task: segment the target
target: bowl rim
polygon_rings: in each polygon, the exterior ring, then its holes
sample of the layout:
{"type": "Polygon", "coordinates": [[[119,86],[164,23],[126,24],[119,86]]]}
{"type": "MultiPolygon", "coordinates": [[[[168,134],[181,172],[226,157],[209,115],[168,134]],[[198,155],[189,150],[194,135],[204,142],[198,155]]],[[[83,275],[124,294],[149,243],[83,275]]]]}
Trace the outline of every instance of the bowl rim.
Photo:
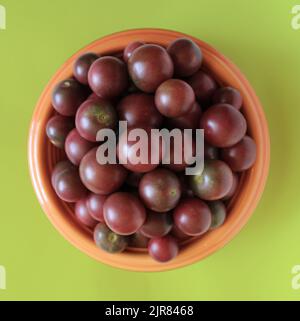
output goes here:
{"type": "Polygon", "coordinates": [[[225,246],[242,228],[247,222],[256,207],[263,192],[269,171],[270,157],[270,140],[267,122],[260,101],[246,78],[238,68],[227,58],[207,43],[192,36],[179,32],[165,29],[153,28],[144,28],[121,31],[108,35],[94,41],[81,49],[69,58],[58,70],[47,84],[42,93],[35,107],[30,126],[28,142],[28,157],[30,174],[33,186],[43,210],[56,229],[72,244],[80,250],[96,260],[114,267],[135,271],[165,271],[185,266],[201,260],[225,246]],[[109,254],[97,249],[85,231],[80,231],[74,222],[68,221],[61,213],[67,207],[54,200],[54,192],[49,184],[49,171],[45,168],[47,160],[46,155],[41,152],[45,146],[45,120],[51,111],[45,108],[46,104],[51,106],[51,93],[55,84],[69,72],[75,59],[83,53],[94,51],[100,46],[107,48],[102,50],[102,54],[120,51],[125,47],[122,43],[138,40],[165,44],[179,37],[185,37],[193,40],[200,46],[204,54],[204,60],[208,67],[213,65],[210,59],[215,59],[214,62],[225,68],[232,78],[237,83],[236,87],[243,93],[245,104],[253,107],[245,111],[255,124],[252,129],[257,143],[257,159],[253,168],[247,171],[247,184],[240,196],[232,210],[238,212],[234,220],[229,217],[231,225],[226,223],[217,230],[210,232],[214,237],[204,237],[193,242],[172,261],[162,264],[150,259],[148,254],[127,252],[119,254],[109,254]],[[187,252],[196,251],[193,255],[187,252]],[[210,241],[215,238],[215,242],[210,241]]]}

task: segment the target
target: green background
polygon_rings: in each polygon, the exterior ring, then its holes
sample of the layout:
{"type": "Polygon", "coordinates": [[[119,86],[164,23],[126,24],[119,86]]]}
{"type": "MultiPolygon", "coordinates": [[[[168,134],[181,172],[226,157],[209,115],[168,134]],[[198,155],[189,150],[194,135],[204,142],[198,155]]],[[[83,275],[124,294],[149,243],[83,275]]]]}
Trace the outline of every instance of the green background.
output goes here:
{"type": "Polygon", "coordinates": [[[291,283],[293,266],[300,263],[300,205],[299,201],[300,157],[299,141],[300,133],[299,83],[300,69],[300,32],[291,28],[291,8],[298,2],[285,0],[267,1],[199,0],[135,1],[67,0],[1,0],[7,11],[7,30],[0,32],[0,107],[1,113],[0,128],[1,150],[0,183],[1,206],[0,211],[0,265],[5,266],[7,273],[7,290],[0,290],[0,300],[18,299],[82,299],[86,300],[177,299],[211,300],[217,299],[300,299],[300,290],[292,290],[291,283]],[[198,37],[210,43],[235,62],[251,82],[262,102],[269,123],[271,139],[271,169],[266,189],[258,207],[248,224],[236,238],[223,249],[203,261],[178,270],[160,273],[137,273],[115,269],[92,260],[65,241],[53,227],[41,210],[30,181],[27,162],[27,141],[29,124],[36,101],[50,78],[64,61],[76,51],[93,40],[113,32],[138,27],[157,27],[173,29],[198,37]]]}

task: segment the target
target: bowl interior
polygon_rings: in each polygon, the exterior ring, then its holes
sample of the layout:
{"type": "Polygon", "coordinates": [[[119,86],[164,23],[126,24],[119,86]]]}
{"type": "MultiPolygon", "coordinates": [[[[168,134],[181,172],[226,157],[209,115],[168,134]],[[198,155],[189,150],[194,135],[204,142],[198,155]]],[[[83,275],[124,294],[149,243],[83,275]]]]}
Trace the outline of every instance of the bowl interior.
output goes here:
{"type": "Polygon", "coordinates": [[[30,170],[34,187],[41,205],[51,221],[60,232],[73,244],[85,253],[98,260],[116,267],[140,271],[161,271],[179,267],[192,263],[205,257],[225,245],[244,225],[252,213],[258,201],[263,190],[268,171],[269,161],[269,139],[267,126],[261,106],[249,83],[236,67],[226,58],[207,44],[193,37],[187,36],[195,41],[202,49],[204,56],[204,67],[220,84],[233,86],[241,91],[244,101],[242,110],[248,122],[248,133],[253,137],[257,144],[257,159],[255,164],[252,168],[241,175],[237,193],[231,200],[227,206],[229,214],[223,226],[181,246],[181,250],[179,254],[173,261],[162,264],[151,259],[145,251],[130,249],[120,254],[108,254],[97,248],[93,241],[91,231],[77,223],[73,213],[74,205],[65,203],[58,199],[51,185],[51,172],[56,163],[60,160],[66,158],[65,153],[52,146],[46,137],[45,130],[47,121],[54,113],[51,104],[51,93],[54,87],[58,82],[71,76],[73,64],[77,57],[86,52],[95,52],[103,55],[108,54],[119,54],[128,43],[135,40],[141,40],[166,46],[172,40],[186,35],[173,31],[154,29],[142,29],[122,32],[102,38],[89,45],[70,58],[58,71],[48,84],[39,100],[32,119],[29,141],[29,156],[30,170]]]}

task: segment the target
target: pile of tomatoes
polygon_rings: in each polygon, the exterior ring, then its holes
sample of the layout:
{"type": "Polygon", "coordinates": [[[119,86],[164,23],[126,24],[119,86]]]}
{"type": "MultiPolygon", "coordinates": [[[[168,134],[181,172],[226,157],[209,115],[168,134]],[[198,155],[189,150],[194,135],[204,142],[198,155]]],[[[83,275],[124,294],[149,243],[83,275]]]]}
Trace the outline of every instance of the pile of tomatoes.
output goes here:
{"type": "MultiPolygon", "coordinates": [[[[46,132],[49,139],[57,148],[64,149],[67,159],[56,164],[52,173],[52,185],[58,197],[65,202],[75,203],[74,213],[78,222],[93,232],[95,244],[108,253],[119,253],[128,248],[147,248],[151,257],[160,262],[166,262],[176,257],[183,241],[199,236],[222,225],[226,218],[226,202],[236,193],[240,173],[250,168],[256,160],[256,145],[253,139],[247,135],[247,123],[242,111],[243,100],[240,91],[231,87],[221,87],[213,77],[203,66],[203,55],[200,47],[190,39],[180,38],[170,43],[168,47],[136,41],[129,44],[121,55],[101,56],[95,53],[87,53],[79,57],[74,64],[73,76],[57,84],[53,91],[52,102],[55,113],[47,123],[46,132]],[[127,121],[129,131],[135,128],[154,129],[204,129],[204,168],[202,173],[190,176],[184,174],[187,163],[176,164],[172,160],[166,165],[159,163],[136,164],[130,163],[100,164],[97,160],[97,149],[103,142],[96,138],[100,129],[110,129],[116,131],[120,120],[127,121]]],[[[126,153],[133,144],[120,135],[118,139],[118,159],[126,159],[126,153]]]]}

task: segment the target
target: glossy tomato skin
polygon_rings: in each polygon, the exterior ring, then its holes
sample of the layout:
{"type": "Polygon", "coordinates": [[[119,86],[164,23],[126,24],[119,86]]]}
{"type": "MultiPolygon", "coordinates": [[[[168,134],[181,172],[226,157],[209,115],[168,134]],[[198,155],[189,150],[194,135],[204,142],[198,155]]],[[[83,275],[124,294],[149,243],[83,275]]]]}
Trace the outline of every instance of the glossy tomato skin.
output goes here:
{"type": "Polygon", "coordinates": [[[123,54],[123,60],[127,63],[132,54],[134,50],[141,46],[145,44],[144,42],[140,41],[134,41],[130,43],[125,47],[123,54]]]}
{"type": "Polygon", "coordinates": [[[207,204],[197,198],[186,198],[181,201],[174,210],[173,216],[175,225],[185,234],[191,236],[199,236],[207,232],[211,225],[212,217],[211,212],[207,204]]]}
{"type": "Polygon", "coordinates": [[[148,250],[151,257],[155,260],[159,262],[167,262],[173,259],[177,256],[179,249],[178,244],[175,238],[169,235],[158,238],[155,238],[150,240],[148,246],[148,250]]]}
{"type": "Polygon", "coordinates": [[[149,93],[153,93],[158,87],[161,83],[168,79],[172,78],[174,70],[173,63],[169,55],[166,50],[162,47],[158,45],[150,44],[146,44],[141,46],[134,51],[128,61],[128,68],[130,76],[134,83],[138,88],[144,92],[149,93]]]}
{"type": "Polygon", "coordinates": [[[239,182],[239,178],[237,174],[233,172],[233,183],[231,188],[227,194],[222,198],[223,201],[227,201],[228,200],[234,196],[237,190],[239,182]]]}
{"type": "Polygon", "coordinates": [[[237,89],[230,87],[222,87],[215,91],[215,92],[213,96],[213,103],[216,104],[223,103],[232,105],[234,107],[239,110],[242,106],[243,101],[242,97],[240,93],[237,89]]]}
{"type": "Polygon", "coordinates": [[[86,53],[82,55],[75,61],[73,68],[73,74],[76,79],[81,83],[85,85],[88,85],[88,72],[90,68],[94,61],[96,61],[99,57],[97,54],[93,53],[86,53]]]}
{"type": "Polygon", "coordinates": [[[149,240],[150,239],[145,236],[139,231],[137,231],[137,232],[131,235],[129,241],[129,246],[134,248],[145,249],[148,247],[149,240]]]}
{"type": "Polygon", "coordinates": [[[79,82],[72,78],[60,82],[56,86],[53,91],[52,96],[52,104],[55,110],[60,114],[64,116],[74,116],[76,113],[79,107],[85,100],[89,94],[87,88],[81,85],[79,82]]]}
{"type": "Polygon", "coordinates": [[[119,141],[117,148],[117,152],[118,158],[121,164],[127,169],[134,172],[141,173],[145,173],[150,171],[156,168],[159,164],[162,158],[163,148],[163,140],[161,139],[159,140],[159,144],[151,144],[151,128],[145,127],[138,127],[138,129],[143,129],[147,135],[146,140],[148,147],[147,155],[145,152],[145,160],[140,159],[143,154],[142,149],[146,150],[147,145],[141,144],[141,153],[137,153],[136,147],[139,142],[139,138],[134,139],[132,140],[130,135],[135,128],[130,128],[120,136],[119,141]]]}
{"type": "Polygon", "coordinates": [[[202,112],[200,105],[195,101],[190,111],[182,116],[179,117],[167,118],[166,123],[167,121],[167,126],[170,128],[178,128],[183,130],[186,129],[196,129],[199,127],[199,123],[202,112]]]}
{"type": "Polygon", "coordinates": [[[76,128],[75,127],[68,135],[65,141],[65,151],[67,155],[69,160],[75,165],[78,166],[83,158],[89,150],[96,146],[95,143],[88,141],[81,136],[79,134],[76,128]]]}
{"type": "Polygon", "coordinates": [[[55,146],[59,148],[63,148],[66,138],[70,131],[74,128],[75,124],[74,123],[74,119],[70,117],[65,117],[60,115],[56,115],[52,117],[51,117],[47,123],[46,128],[46,133],[51,143],[55,146]]]}
{"type": "Polygon", "coordinates": [[[174,66],[175,75],[179,77],[187,77],[192,75],[200,69],[203,59],[202,51],[197,44],[193,41],[189,39],[185,38],[179,38],[170,43],[167,50],[173,60],[174,66]]]}
{"type": "Polygon", "coordinates": [[[142,200],[147,207],[152,210],[158,212],[167,212],[174,208],[177,204],[181,196],[181,185],[179,180],[177,176],[172,172],[166,169],[158,168],[144,175],[140,182],[139,189],[139,193],[142,200]]]}
{"type": "Polygon", "coordinates": [[[106,201],[107,197],[106,195],[100,195],[92,193],[90,193],[87,198],[86,201],[86,205],[89,212],[89,213],[93,219],[99,222],[104,222],[104,216],[103,212],[104,202],[106,201]]]}
{"type": "Polygon", "coordinates": [[[213,78],[210,75],[205,72],[201,70],[199,70],[193,75],[187,79],[187,81],[193,89],[197,99],[200,103],[206,104],[210,102],[212,97],[214,93],[217,88],[217,84],[213,78]]]}
{"type": "Polygon", "coordinates": [[[84,198],[75,203],[75,216],[79,222],[88,227],[93,228],[97,225],[98,222],[91,216],[88,210],[86,202],[86,198],[84,198]]]}
{"type": "Polygon", "coordinates": [[[142,93],[135,93],[127,96],[122,99],[119,103],[117,107],[118,114],[119,116],[119,120],[127,121],[127,126],[129,127],[148,126],[154,128],[160,128],[163,121],[163,117],[156,108],[153,95],[142,93]]]}
{"type": "Polygon", "coordinates": [[[113,105],[107,100],[100,98],[95,99],[89,99],[82,104],[78,110],[76,117],[76,127],[80,135],[87,140],[92,142],[96,142],[97,138],[97,134],[99,130],[104,128],[113,129],[116,127],[117,121],[117,114],[115,109],[113,105]]]}
{"type": "Polygon", "coordinates": [[[142,203],[137,197],[132,194],[124,192],[118,192],[113,194],[108,197],[104,204],[104,218],[106,223],[111,230],[118,234],[123,235],[130,235],[138,231],[145,221],[146,217],[146,211],[142,203]]]}
{"type": "Polygon", "coordinates": [[[91,66],[88,73],[88,82],[92,90],[100,97],[107,99],[119,96],[127,89],[129,84],[129,80],[126,66],[124,62],[117,58],[112,56],[105,56],[107,57],[102,57],[96,60],[91,66]]]}
{"type": "Polygon", "coordinates": [[[184,81],[179,79],[170,79],[163,82],[157,89],[155,95],[155,103],[157,108],[161,114],[167,117],[179,117],[188,113],[192,108],[195,101],[195,95],[193,90],[191,86],[184,81]]]}
{"type": "Polygon", "coordinates": [[[128,237],[121,235],[119,235],[110,230],[104,223],[100,223],[95,227],[94,232],[94,240],[97,246],[103,250],[109,253],[119,253],[124,251],[128,245],[129,239],[128,237]]]}
{"type": "Polygon", "coordinates": [[[208,205],[211,211],[212,215],[212,219],[210,227],[211,230],[215,229],[221,226],[225,222],[226,216],[226,208],[223,202],[221,201],[214,201],[212,202],[208,202],[208,205]]]}
{"type": "Polygon", "coordinates": [[[221,157],[223,161],[224,161],[230,166],[233,171],[238,172],[244,171],[252,167],[255,162],[256,158],[256,145],[253,139],[249,136],[245,136],[244,138],[235,145],[231,147],[222,149],[221,153],[221,157]]]}
{"type": "Polygon", "coordinates": [[[140,232],[145,236],[149,238],[153,238],[165,236],[166,235],[171,231],[173,223],[172,220],[172,216],[168,213],[159,213],[151,211],[148,211],[146,220],[143,225],[140,229],[140,232]]]}
{"type": "Polygon", "coordinates": [[[229,147],[234,145],[240,141],[244,136],[246,132],[247,128],[247,124],[245,119],[243,115],[235,108],[230,105],[226,104],[218,104],[210,107],[204,112],[201,118],[200,123],[200,128],[204,129],[204,136],[206,141],[212,145],[218,147],[229,147]]]}
{"type": "Polygon", "coordinates": [[[96,155],[97,151],[97,147],[89,151],[83,158],[80,164],[79,170],[81,179],[84,185],[93,193],[103,195],[107,195],[119,189],[124,182],[127,176],[127,172],[125,168],[121,165],[117,164],[106,164],[102,165],[97,162],[96,155]]]}
{"type": "Polygon", "coordinates": [[[80,179],[77,166],[76,168],[72,163],[64,161],[65,162],[58,163],[55,167],[52,173],[52,177],[51,179],[53,187],[58,197],[64,201],[69,202],[76,202],[78,201],[87,194],[87,191],[80,179]]]}
{"type": "Polygon", "coordinates": [[[191,187],[195,195],[199,197],[204,200],[217,200],[222,198],[227,195],[231,188],[233,183],[233,174],[231,170],[228,165],[224,162],[219,160],[206,160],[204,164],[204,168],[202,173],[198,175],[192,175],[189,179],[191,187]]]}

